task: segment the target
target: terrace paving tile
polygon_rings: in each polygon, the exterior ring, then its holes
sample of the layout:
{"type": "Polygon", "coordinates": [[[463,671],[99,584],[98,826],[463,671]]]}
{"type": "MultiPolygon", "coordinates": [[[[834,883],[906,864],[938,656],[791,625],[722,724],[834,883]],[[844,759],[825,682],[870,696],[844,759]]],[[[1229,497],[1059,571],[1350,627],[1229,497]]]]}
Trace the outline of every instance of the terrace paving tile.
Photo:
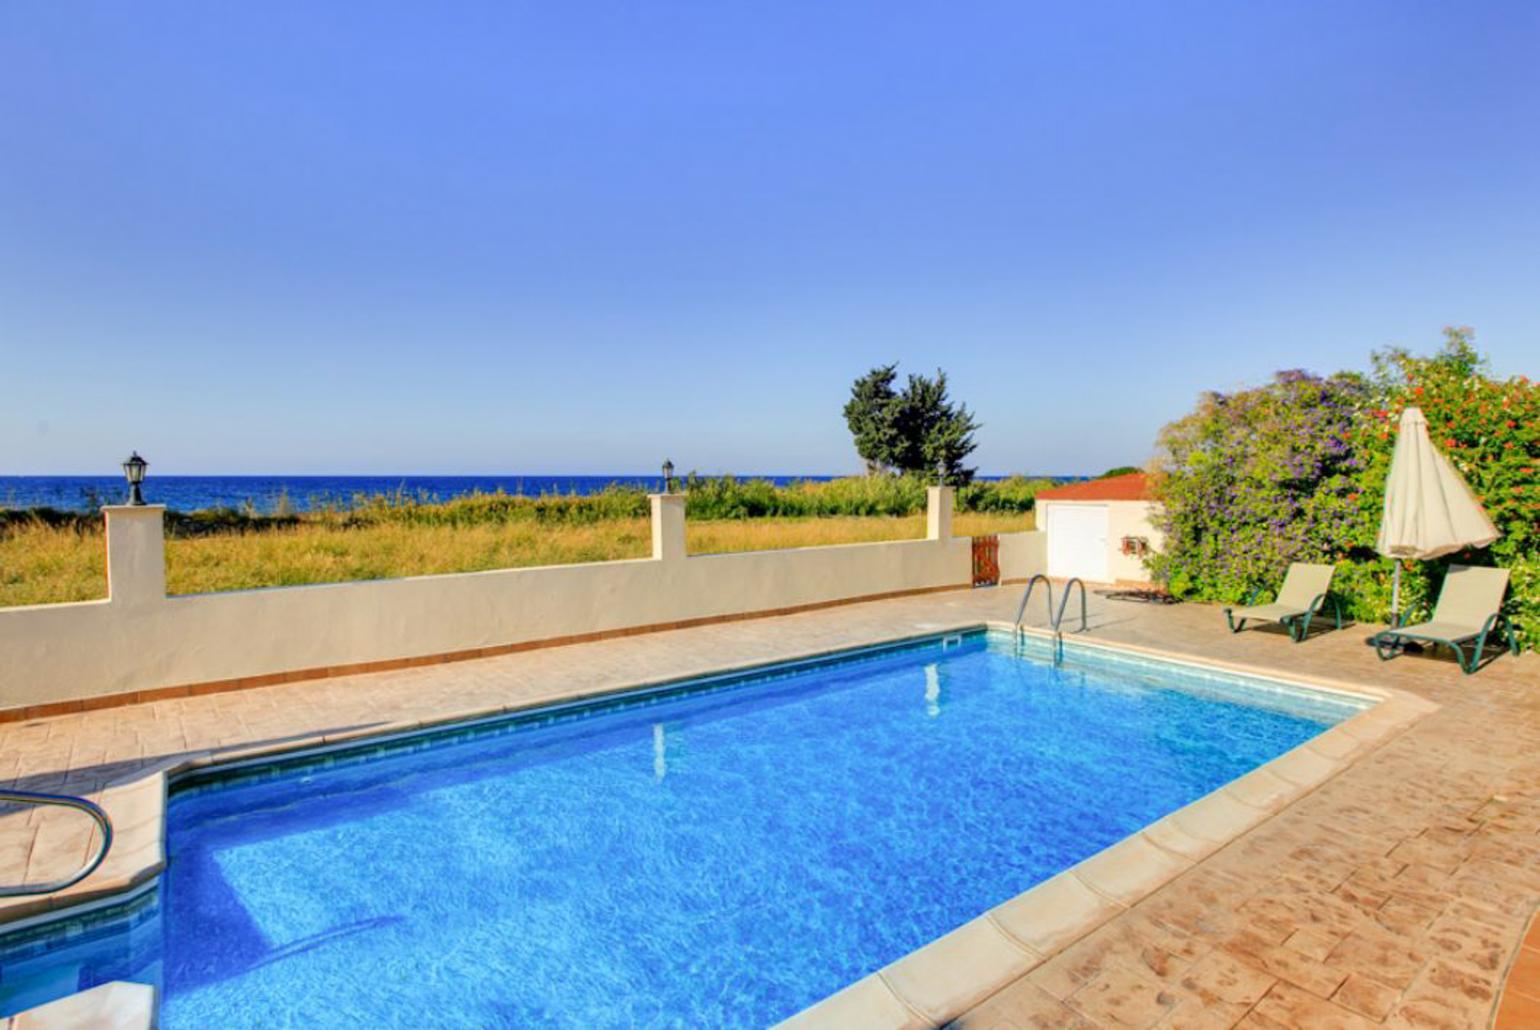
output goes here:
{"type": "Polygon", "coordinates": [[[1277,981],[1275,977],[1241,961],[1222,951],[1215,950],[1193,965],[1180,980],[1181,989],[1206,1004],[1240,1006],[1243,1013],[1258,1002],[1277,981]]]}
{"type": "Polygon", "coordinates": [[[1395,988],[1380,983],[1373,979],[1354,973],[1349,976],[1331,999],[1336,1004],[1376,1021],[1383,1020],[1395,1006],[1401,992],[1395,988]]]}
{"type": "MultiPolygon", "coordinates": [[[[1039,920],[1037,935],[1009,921],[1010,902],[990,917],[1008,946],[1043,951],[1046,959],[1003,986],[956,1018],[965,1027],[1095,1026],[1155,1018],[1160,1026],[1316,1026],[1485,1027],[1492,1021],[1505,975],[1517,954],[1540,890],[1540,655],[1501,656],[1470,678],[1444,657],[1408,656],[1381,663],[1364,643],[1376,627],[1354,626],[1295,645],[1283,634],[1228,634],[1216,608],[1203,605],[1154,606],[1111,602],[1092,594],[1090,630],[1066,639],[1168,653],[1267,674],[1319,678],[1361,689],[1394,691],[1397,700],[1315,738],[1270,771],[1178,812],[1131,847],[1154,866],[1092,869],[1083,881],[1110,901],[1082,926],[1039,920]]],[[[155,700],[0,724],[0,784],[99,796],[119,822],[120,841],[103,867],[63,898],[0,902],[0,922],[132,885],[128,866],[153,860],[162,846],[146,779],[168,769],[378,732],[394,724],[415,725],[593,695],[623,687],[1014,617],[1020,586],[901,598],[442,663],[155,700]]],[[[92,831],[78,814],[0,807],[0,882],[61,877],[86,857],[92,831]]],[[[921,1025],[974,995],[943,998],[923,1015],[870,985],[849,1001],[882,1025],[921,1025]]],[[[1536,995],[1510,989],[1513,1013],[1536,995]]]]}
{"type": "Polygon", "coordinates": [[[957,1030],[1091,1030],[1096,1026],[1065,1003],[1026,980],[1019,980],[987,999],[951,1024],[957,1030]]]}
{"type": "Polygon", "coordinates": [[[1309,958],[1323,962],[1344,938],[1326,931],[1314,929],[1300,929],[1294,931],[1283,943],[1287,947],[1309,958]]]}
{"type": "Polygon", "coordinates": [[[1184,999],[1161,983],[1121,966],[1112,965],[1080,988],[1069,1000],[1070,1005],[1098,1024],[1138,1028],[1152,1027],[1170,1015],[1184,999]]]}
{"type": "Polygon", "coordinates": [[[1368,1030],[1376,1024],[1363,1016],[1290,984],[1280,982],[1274,986],[1239,1026],[1271,1028],[1288,1027],[1307,1027],[1313,1030],[1368,1030]]]}

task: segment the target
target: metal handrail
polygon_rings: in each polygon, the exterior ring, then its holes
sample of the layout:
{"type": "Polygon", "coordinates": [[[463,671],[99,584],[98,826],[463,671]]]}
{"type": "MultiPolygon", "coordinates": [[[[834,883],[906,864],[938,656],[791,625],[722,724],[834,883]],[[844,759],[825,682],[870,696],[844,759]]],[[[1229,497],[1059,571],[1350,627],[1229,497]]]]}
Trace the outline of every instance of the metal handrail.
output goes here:
{"type": "Polygon", "coordinates": [[[0,885],[0,897],[12,897],[52,893],[74,885],[87,877],[101,865],[111,846],[114,834],[110,819],[101,807],[87,799],[71,796],[0,789],[0,802],[15,802],[25,804],[48,805],[71,808],[85,812],[96,822],[102,833],[101,846],[92,859],[82,868],[67,878],[42,884],[13,886],[0,885]]]}
{"type": "Polygon", "coordinates": [[[1018,609],[1014,624],[1016,628],[1020,628],[1033,590],[1039,581],[1043,582],[1047,590],[1046,599],[1046,613],[1049,619],[1053,620],[1053,593],[1052,584],[1046,575],[1039,573],[1032,576],[1028,581],[1024,595],[1018,609]]]}
{"type": "Polygon", "coordinates": [[[1084,632],[1087,627],[1087,599],[1085,585],[1079,577],[1073,577],[1064,584],[1064,590],[1058,610],[1053,622],[1054,631],[1059,633],[1065,609],[1068,603],[1072,587],[1079,585],[1081,601],[1081,623],[1080,632],[1084,632]]]}

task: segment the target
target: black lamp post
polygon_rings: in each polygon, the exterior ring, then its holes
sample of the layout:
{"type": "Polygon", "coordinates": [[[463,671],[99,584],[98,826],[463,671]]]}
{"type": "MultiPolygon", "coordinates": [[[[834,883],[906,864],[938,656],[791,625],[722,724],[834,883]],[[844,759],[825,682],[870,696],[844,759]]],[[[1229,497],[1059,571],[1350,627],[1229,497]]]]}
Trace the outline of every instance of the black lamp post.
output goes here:
{"type": "Polygon", "coordinates": [[[937,468],[938,485],[943,486],[947,485],[947,474],[948,468],[945,456],[938,457],[937,468]]]}
{"type": "Polygon", "coordinates": [[[132,506],[142,506],[146,504],[140,489],[149,463],[134,451],[130,457],[122,463],[125,476],[130,488],[127,503],[132,506]]]}
{"type": "Polygon", "coordinates": [[[673,493],[673,485],[674,465],[671,460],[665,459],[662,465],[663,483],[663,493],[673,493]]]}

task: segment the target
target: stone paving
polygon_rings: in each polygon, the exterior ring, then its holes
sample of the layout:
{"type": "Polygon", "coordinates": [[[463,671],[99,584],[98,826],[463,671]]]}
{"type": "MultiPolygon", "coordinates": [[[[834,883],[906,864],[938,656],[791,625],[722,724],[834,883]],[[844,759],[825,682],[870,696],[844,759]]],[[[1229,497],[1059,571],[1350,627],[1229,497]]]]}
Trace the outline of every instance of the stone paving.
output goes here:
{"type": "MultiPolygon", "coordinates": [[[[1473,1027],[1489,1025],[1508,966],[1531,950],[1520,948],[1540,885],[1540,656],[1500,657],[1475,677],[1464,677],[1447,657],[1408,656],[1382,664],[1364,643],[1369,627],[1317,632],[1301,646],[1266,628],[1231,636],[1216,608],[1107,602],[1093,595],[1091,637],[1288,672],[1408,691],[1441,706],[1307,795],[1044,961],[958,1019],[956,1026],[992,1030],[1046,1026],[1280,1027],[1357,1026],[1473,1027]]],[[[286,684],[0,725],[0,781],[24,789],[81,793],[105,799],[123,835],[109,864],[51,906],[89,896],[135,860],[135,834],[159,837],[159,800],[138,787],[169,766],[519,706],[1013,616],[1019,586],[890,600],[772,618],[712,625],[420,668],[286,684]]],[[[86,858],[95,840],[84,817],[69,812],[0,810],[0,880],[9,883],[60,876],[86,858]]],[[[37,904],[0,906],[0,920],[38,912],[37,904]]],[[[1515,989],[1503,1011],[1526,1012],[1515,989]]]]}

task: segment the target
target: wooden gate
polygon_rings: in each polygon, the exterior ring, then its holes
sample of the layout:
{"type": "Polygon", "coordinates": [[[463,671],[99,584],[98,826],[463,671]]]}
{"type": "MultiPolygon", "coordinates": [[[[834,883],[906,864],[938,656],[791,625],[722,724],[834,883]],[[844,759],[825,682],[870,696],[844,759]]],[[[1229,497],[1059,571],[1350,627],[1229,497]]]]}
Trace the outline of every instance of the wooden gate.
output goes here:
{"type": "Polygon", "coordinates": [[[972,583],[974,587],[998,585],[1000,579],[999,558],[999,544],[998,535],[972,536],[972,583]]]}

